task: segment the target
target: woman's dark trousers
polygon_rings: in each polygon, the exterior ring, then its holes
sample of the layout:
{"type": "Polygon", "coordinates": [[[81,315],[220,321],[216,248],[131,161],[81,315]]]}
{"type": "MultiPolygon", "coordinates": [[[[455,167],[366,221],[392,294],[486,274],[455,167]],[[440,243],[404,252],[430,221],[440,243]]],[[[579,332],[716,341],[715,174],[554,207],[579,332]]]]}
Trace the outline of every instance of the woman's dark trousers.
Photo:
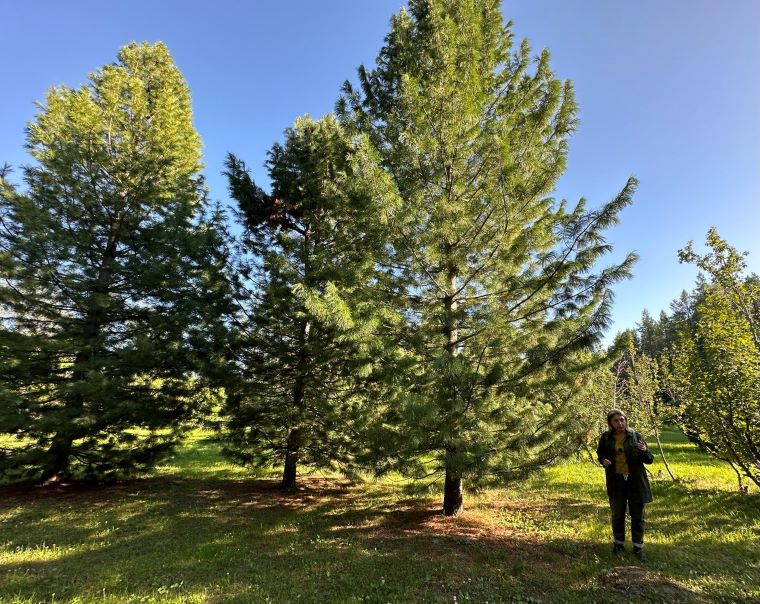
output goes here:
{"type": "Polygon", "coordinates": [[[616,474],[614,496],[610,498],[611,516],[613,537],[616,544],[625,544],[625,526],[626,508],[628,509],[631,519],[631,531],[633,546],[640,549],[643,545],[644,525],[644,504],[639,493],[632,486],[630,476],[627,481],[621,474],[616,474]]]}

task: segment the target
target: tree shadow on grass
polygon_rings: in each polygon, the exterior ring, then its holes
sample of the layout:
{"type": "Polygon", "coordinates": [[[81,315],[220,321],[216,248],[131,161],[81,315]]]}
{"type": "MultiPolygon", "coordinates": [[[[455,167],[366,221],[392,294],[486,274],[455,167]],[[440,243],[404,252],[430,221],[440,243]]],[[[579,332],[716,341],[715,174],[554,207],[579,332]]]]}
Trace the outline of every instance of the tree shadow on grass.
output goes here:
{"type": "MultiPolygon", "coordinates": [[[[651,554],[647,569],[681,583],[710,585],[715,597],[723,597],[731,601],[760,601],[760,552],[757,548],[757,538],[760,534],[760,495],[739,493],[715,489],[702,489],[668,481],[654,485],[654,502],[647,506],[647,551],[651,554]],[[742,595],[745,584],[754,586],[753,596],[742,595]]],[[[565,496],[550,497],[546,506],[534,506],[533,515],[537,515],[542,508],[549,519],[561,520],[566,527],[576,521],[589,525],[598,524],[598,535],[609,535],[609,511],[604,491],[600,491],[598,497],[591,502],[587,490],[579,494],[585,498],[572,504],[572,499],[565,496]]],[[[574,484],[554,481],[553,485],[558,493],[572,492],[574,484]]],[[[573,546],[551,538],[551,543],[557,548],[573,546]]],[[[599,555],[607,557],[609,546],[605,544],[599,555]]]]}
{"type": "MultiPolygon", "coordinates": [[[[446,519],[429,499],[404,498],[399,492],[354,487],[340,480],[308,478],[298,490],[281,491],[274,480],[146,479],[98,488],[74,484],[46,488],[18,487],[0,492],[0,509],[7,562],[0,564],[0,599],[14,597],[34,601],[81,598],[85,601],[195,598],[213,602],[301,601],[438,602],[457,600],[508,602],[528,597],[549,601],[600,601],[621,588],[607,575],[615,567],[600,544],[547,538],[489,521],[488,510],[446,519]]],[[[669,601],[698,601],[697,596],[682,584],[653,570],[630,580],[627,593],[653,597],[667,593],[669,601]]],[[[589,513],[588,504],[568,499],[565,503],[574,515],[589,513]]]]}

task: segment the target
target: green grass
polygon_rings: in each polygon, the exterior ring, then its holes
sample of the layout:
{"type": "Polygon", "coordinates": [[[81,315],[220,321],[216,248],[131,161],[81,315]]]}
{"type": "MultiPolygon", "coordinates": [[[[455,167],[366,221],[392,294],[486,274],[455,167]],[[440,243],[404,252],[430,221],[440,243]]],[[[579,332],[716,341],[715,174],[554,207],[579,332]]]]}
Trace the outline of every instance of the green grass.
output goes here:
{"type": "Polygon", "coordinates": [[[612,559],[602,471],[585,461],[562,464],[520,485],[465,495],[466,513],[454,519],[439,514],[440,496],[409,497],[401,480],[353,485],[339,478],[311,475],[292,493],[278,491],[276,478],[257,478],[219,458],[217,446],[197,432],[174,457],[151,477],[110,486],[8,487],[0,488],[0,603],[63,602],[526,602],[609,602],[613,601],[760,602],[760,496],[756,489],[748,495],[738,494],[733,470],[701,454],[679,434],[667,433],[664,445],[679,483],[657,477],[661,465],[653,464],[655,501],[647,509],[647,562],[642,569],[629,553],[624,560],[612,559]]]}

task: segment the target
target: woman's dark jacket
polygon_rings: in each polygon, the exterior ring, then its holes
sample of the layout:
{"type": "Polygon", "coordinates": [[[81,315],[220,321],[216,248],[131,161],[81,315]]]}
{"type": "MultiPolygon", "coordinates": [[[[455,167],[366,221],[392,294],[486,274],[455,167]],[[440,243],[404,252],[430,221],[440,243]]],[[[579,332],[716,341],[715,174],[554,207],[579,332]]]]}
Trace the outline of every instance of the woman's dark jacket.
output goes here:
{"type": "MultiPolygon", "coordinates": [[[[641,452],[637,447],[637,442],[643,439],[633,430],[627,428],[623,446],[629,471],[629,496],[634,499],[638,499],[644,503],[652,502],[652,494],[644,465],[653,463],[653,457],[649,449],[641,452]]],[[[615,435],[614,430],[610,430],[601,435],[597,451],[597,458],[600,464],[603,457],[612,462],[610,466],[605,467],[607,493],[609,498],[616,497],[615,488],[621,483],[615,480],[616,473],[615,468],[615,435]]]]}

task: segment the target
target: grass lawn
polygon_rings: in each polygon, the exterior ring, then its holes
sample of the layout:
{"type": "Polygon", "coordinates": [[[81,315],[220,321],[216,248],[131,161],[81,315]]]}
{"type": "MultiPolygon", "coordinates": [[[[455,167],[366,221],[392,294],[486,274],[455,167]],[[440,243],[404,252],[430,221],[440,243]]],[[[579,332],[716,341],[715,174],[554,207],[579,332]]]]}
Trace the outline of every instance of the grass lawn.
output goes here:
{"type": "Polygon", "coordinates": [[[441,495],[410,496],[400,480],[352,485],[337,477],[305,476],[298,491],[279,492],[276,478],[257,478],[219,458],[216,445],[197,432],[167,465],[159,467],[151,477],[110,486],[0,487],[0,603],[44,602],[458,602],[760,602],[760,495],[753,485],[749,495],[738,494],[733,470],[701,454],[679,434],[667,433],[664,445],[679,484],[658,476],[663,465],[652,465],[654,501],[647,509],[647,562],[642,568],[628,551],[623,560],[612,558],[602,471],[586,460],[558,465],[522,484],[476,494],[465,492],[465,514],[447,519],[439,514],[441,495]]]}

